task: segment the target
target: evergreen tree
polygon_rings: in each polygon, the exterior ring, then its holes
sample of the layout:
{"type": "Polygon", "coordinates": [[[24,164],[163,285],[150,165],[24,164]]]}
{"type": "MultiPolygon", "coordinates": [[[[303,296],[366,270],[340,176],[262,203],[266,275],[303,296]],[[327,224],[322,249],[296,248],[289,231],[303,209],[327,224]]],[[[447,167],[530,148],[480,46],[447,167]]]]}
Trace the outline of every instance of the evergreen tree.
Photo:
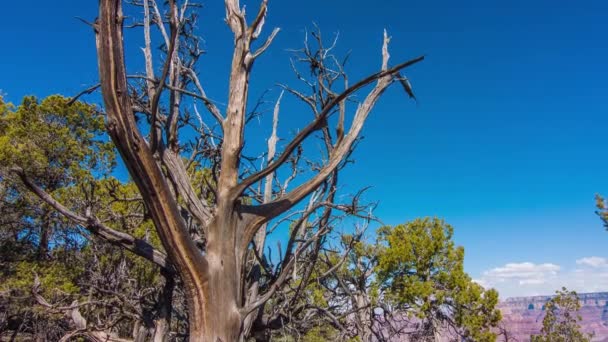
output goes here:
{"type": "Polygon", "coordinates": [[[586,334],[580,331],[581,328],[579,323],[583,318],[577,313],[582,308],[576,291],[569,291],[564,287],[560,290],[556,291],[556,295],[546,304],[545,309],[546,314],[543,320],[543,326],[540,334],[531,336],[531,342],[589,342],[593,336],[592,334],[586,334]]]}
{"type": "Polygon", "coordinates": [[[384,301],[399,310],[421,320],[424,334],[436,339],[443,332],[452,331],[466,340],[479,341],[494,341],[496,337],[492,329],[497,326],[501,318],[500,312],[496,307],[498,300],[498,293],[494,290],[485,290],[464,272],[464,248],[453,244],[453,227],[438,218],[425,218],[414,220],[405,224],[379,229],[379,240],[387,246],[378,255],[378,276],[379,288],[384,292],[384,301]]]}

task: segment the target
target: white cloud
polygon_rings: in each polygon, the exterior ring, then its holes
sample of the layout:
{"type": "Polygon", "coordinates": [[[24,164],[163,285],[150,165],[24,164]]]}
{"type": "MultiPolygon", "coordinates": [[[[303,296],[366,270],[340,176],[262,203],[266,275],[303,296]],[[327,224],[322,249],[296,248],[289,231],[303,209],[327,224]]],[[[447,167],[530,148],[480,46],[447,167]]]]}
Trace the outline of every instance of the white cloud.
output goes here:
{"type": "Polygon", "coordinates": [[[522,285],[537,285],[545,283],[545,280],[540,278],[534,278],[532,279],[523,279],[519,281],[519,284],[522,285]]]}
{"type": "Polygon", "coordinates": [[[485,272],[482,279],[487,283],[492,283],[510,281],[517,281],[520,285],[533,284],[539,284],[544,283],[547,279],[556,275],[560,271],[560,266],[550,263],[536,264],[529,262],[523,262],[521,263],[509,263],[501,267],[498,267],[485,272]]]}
{"type": "Polygon", "coordinates": [[[564,286],[571,290],[575,290],[580,293],[608,291],[608,259],[599,257],[587,257],[576,260],[576,264],[580,267],[566,269],[554,263],[541,263],[537,264],[532,262],[509,263],[486,271],[474,281],[485,287],[497,289],[502,298],[539,295],[549,295],[564,286]]]}
{"type": "Polygon", "coordinates": [[[608,265],[608,259],[601,257],[593,256],[591,257],[586,257],[576,260],[576,264],[578,265],[587,266],[595,268],[607,267],[608,265]]]}

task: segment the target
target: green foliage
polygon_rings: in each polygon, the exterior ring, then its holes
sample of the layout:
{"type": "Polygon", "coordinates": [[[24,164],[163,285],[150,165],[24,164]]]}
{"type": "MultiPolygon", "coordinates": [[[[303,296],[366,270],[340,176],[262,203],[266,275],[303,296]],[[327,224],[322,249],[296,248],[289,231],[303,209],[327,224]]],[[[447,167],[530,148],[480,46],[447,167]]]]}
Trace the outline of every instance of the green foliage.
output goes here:
{"type": "Polygon", "coordinates": [[[608,230],[608,204],[602,195],[596,194],[596,206],[597,210],[596,212],[601,219],[603,223],[605,228],[608,230]]]}
{"type": "Polygon", "coordinates": [[[498,302],[498,293],[494,290],[486,291],[472,280],[463,270],[464,248],[453,245],[453,228],[442,220],[435,218],[423,218],[393,227],[384,227],[379,230],[379,240],[387,247],[379,250],[377,272],[379,285],[384,291],[386,301],[423,321],[439,321],[449,317],[461,330],[461,336],[477,341],[494,341],[496,337],[490,329],[497,325],[501,318],[499,310],[495,308],[498,302]]]}
{"type": "Polygon", "coordinates": [[[19,332],[18,338],[29,340],[58,340],[72,328],[69,315],[40,306],[31,295],[35,274],[41,281],[39,294],[52,305],[64,306],[76,301],[81,302],[107,303],[85,305],[79,309],[85,318],[92,321],[111,321],[126,314],[113,329],[120,335],[129,336],[133,333],[133,319],[141,315],[152,318],[157,310],[157,301],[163,281],[157,266],[131,253],[99,240],[96,236],[62,216],[32,194],[10,170],[16,167],[23,169],[26,175],[68,209],[80,215],[91,214],[111,228],[128,233],[161,249],[161,245],[137,188],[132,182],[124,183],[108,176],[114,165],[113,145],[105,133],[103,117],[94,106],[78,102],[70,104],[68,99],[60,96],[50,96],[40,101],[33,97],[26,97],[18,108],[0,99],[0,208],[3,214],[0,218],[0,310],[16,324],[8,330],[19,332]]]}
{"type": "MultiPolygon", "coordinates": [[[[34,283],[34,279],[35,275],[41,275],[39,278],[43,289],[50,291],[59,291],[68,294],[73,294],[79,292],[79,287],[75,284],[76,280],[83,272],[83,268],[67,268],[64,263],[54,261],[50,262],[38,262],[24,261],[16,264],[13,276],[5,280],[1,287],[3,291],[17,291],[23,293],[29,293],[34,283]]],[[[44,295],[51,295],[51,292],[45,292],[44,295]]]]}
{"type": "MultiPolygon", "coordinates": [[[[61,316],[46,314],[35,305],[29,295],[35,274],[41,279],[41,295],[53,303],[68,303],[74,300],[105,298],[110,294],[116,294],[111,306],[82,308],[86,317],[110,317],[118,312],[142,312],[148,315],[156,310],[156,299],[162,280],[157,267],[140,258],[104,243],[96,243],[97,238],[56,213],[21,186],[8,170],[18,166],[39,185],[73,212],[91,214],[112,229],[128,233],[162,250],[161,244],[137,188],[132,182],[123,183],[109,176],[114,164],[113,147],[105,133],[103,119],[95,107],[56,95],[40,100],[27,96],[17,108],[0,98],[0,205],[5,218],[0,219],[0,244],[2,251],[1,291],[12,294],[8,301],[0,303],[1,309],[29,320],[33,312],[48,326],[65,319],[61,316]],[[45,243],[44,254],[36,252],[45,243]]],[[[306,277],[311,280],[302,291],[305,295],[297,299],[296,306],[317,308],[319,312],[335,310],[338,303],[344,307],[352,305],[351,298],[337,298],[343,282],[357,289],[359,298],[365,297],[366,310],[378,307],[381,301],[398,310],[425,322],[450,321],[464,338],[476,341],[495,341],[495,336],[490,330],[500,321],[500,312],[495,308],[499,295],[493,290],[487,291],[472,281],[463,269],[464,249],[454,245],[452,227],[441,220],[425,218],[393,227],[382,227],[378,233],[378,243],[370,244],[348,235],[342,236],[342,243],[349,252],[346,259],[338,252],[325,252],[324,259],[306,277]]],[[[303,321],[301,340],[311,342],[343,339],[345,333],[326,323],[320,314],[314,321],[303,321]]],[[[214,194],[200,192],[204,183],[213,182],[210,171],[192,163],[188,169],[198,196],[214,202],[214,194]]],[[[131,332],[130,325],[124,322],[117,328],[125,335],[131,332]]],[[[296,277],[291,285],[295,288],[304,280],[296,277]]]]}
{"type": "MultiPolygon", "coordinates": [[[[40,326],[38,334],[50,340],[58,340],[70,326],[69,316],[48,310],[34,302],[31,295],[35,273],[41,281],[40,294],[50,303],[67,306],[74,301],[84,302],[88,301],[111,302],[112,307],[89,305],[82,307],[81,312],[88,320],[97,317],[103,320],[110,320],[117,315],[142,311],[147,315],[156,310],[156,300],[163,281],[157,266],[133,254],[99,240],[59,216],[54,227],[57,231],[51,242],[52,246],[45,258],[38,258],[35,252],[28,252],[27,246],[23,247],[26,256],[6,261],[0,273],[0,291],[8,294],[0,303],[0,309],[25,322],[24,326],[40,326]],[[48,326],[55,326],[53,333],[44,333],[48,326]],[[74,245],[70,239],[80,242],[74,245]]],[[[83,203],[89,201],[92,206],[92,212],[108,226],[146,240],[151,244],[160,245],[158,238],[139,198],[136,187],[131,183],[123,184],[112,178],[90,182],[95,190],[93,196],[85,200],[87,190],[79,186],[67,186],[56,190],[53,196],[72,210],[82,212],[83,203]]],[[[133,323],[129,320],[123,320],[115,329],[123,336],[131,336],[133,323]]],[[[35,211],[28,220],[37,225],[42,222],[35,211]]],[[[2,243],[11,239],[1,238],[2,243]]],[[[30,245],[29,249],[35,249],[36,245],[30,245]]]]}
{"type": "Polygon", "coordinates": [[[540,335],[535,335],[531,336],[531,342],[590,342],[593,336],[592,334],[585,334],[580,331],[581,327],[578,323],[583,319],[577,312],[582,308],[576,291],[568,291],[564,286],[561,290],[556,291],[556,296],[551,299],[546,305],[545,310],[546,314],[543,320],[543,327],[540,335]]]}
{"type": "Polygon", "coordinates": [[[319,324],[321,325],[314,326],[303,335],[298,338],[291,336],[278,334],[270,340],[280,342],[293,342],[297,341],[304,342],[324,342],[329,341],[352,342],[361,342],[361,339],[358,337],[354,337],[350,338],[346,337],[341,337],[339,331],[328,324],[319,324]]]}
{"type": "MultiPolygon", "coordinates": [[[[53,196],[59,196],[58,191],[70,186],[82,187],[93,181],[95,177],[108,174],[114,165],[114,157],[113,146],[105,133],[103,117],[95,107],[81,102],[70,103],[69,99],[55,94],[39,101],[36,97],[25,97],[17,108],[0,98],[0,183],[3,211],[12,214],[12,219],[1,222],[0,233],[15,237],[11,239],[2,239],[2,246],[13,246],[19,249],[27,248],[27,244],[38,245],[37,253],[39,258],[46,258],[51,240],[59,238],[56,234],[67,229],[66,220],[24,188],[21,182],[10,170],[14,168],[21,168],[28,177],[53,196]]],[[[12,260],[23,260],[23,254],[3,255],[12,260]]],[[[73,234],[63,234],[62,240],[70,239],[73,234]]]]}
{"type": "Polygon", "coordinates": [[[85,268],[82,260],[73,256],[72,252],[66,253],[66,251],[59,248],[53,252],[56,258],[42,260],[25,256],[22,261],[5,262],[0,273],[0,310],[11,320],[2,323],[14,322],[13,330],[26,332],[29,334],[20,334],[17,340],[35,340],[34,336],[44,337],[48,340],[55,341],[60,339],[65,333],[65,314],[58,312],[52,312],[37,304],[31,294],[35,276],[38,275],[41,285],[39,293],[47,300],[52,303],[59,303],[67,306],[75,299],[80,299],[83,292],[79,282],[85,275],[85,268]]]}
{"type": "Polygon", "coordinates": [[[319,326],[315,327],[309,331],[303,336],[302,341],[305,342],[320,342],[336,340],[338,333],[335,329],[327,325],[325,326],[319,326]]]}
{"type": "Polygon", "coordinates": [[[114,162],[114,156],[112,145],[105,135],[103,116],[93,106],[79,102],[69,103],[69,99],[55,94],[40,101],[34,97],[25,97],[20,106],[15,109],[11,106],[0,102],[0,167],[21,167],[33,178],[46,181],[41,184],[59,186],[91,177],[93,171],[108,173],[114,162]]]}

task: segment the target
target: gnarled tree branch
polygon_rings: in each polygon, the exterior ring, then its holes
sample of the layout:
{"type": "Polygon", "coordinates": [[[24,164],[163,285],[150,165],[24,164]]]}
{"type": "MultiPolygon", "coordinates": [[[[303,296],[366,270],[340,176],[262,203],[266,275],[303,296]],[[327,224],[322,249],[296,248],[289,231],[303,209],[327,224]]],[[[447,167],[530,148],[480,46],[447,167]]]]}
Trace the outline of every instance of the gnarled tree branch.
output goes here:
{"type": "Polygon", "coordinates": [[[112,244],[126,249],[150,261],[164,269],[170,272],[174,271],[165,253],[158,250],[144,240],[136,238],[126,233],[114,230],[100,222],[97,218],[89,216],[88,217],[79,215],[70,210],[56,200],[49,194],[37,185],[27,176],[22,168],[15,167],[10,170],[18,176],[19,176],[25,186],[39,198],[70,220],[80,225],[93,234],[112,244]]]}

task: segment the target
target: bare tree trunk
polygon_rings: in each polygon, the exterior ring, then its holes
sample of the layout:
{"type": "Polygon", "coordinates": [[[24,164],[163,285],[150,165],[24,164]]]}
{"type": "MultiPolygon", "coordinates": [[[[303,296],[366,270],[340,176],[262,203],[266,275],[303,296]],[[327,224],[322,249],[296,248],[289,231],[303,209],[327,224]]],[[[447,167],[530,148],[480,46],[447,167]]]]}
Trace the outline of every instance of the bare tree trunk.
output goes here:
{"type": "MultiPolygon", "coordinates": [[[[190,341],[208,341],[219,342],[238,341],[242,320],[238,309],[240,304],[238,300],[240,292],[240,272],[234,245],[233,226],[226,223],[222,226],[211,226],[209,230],[209,243],[207,247],[208,270],[206,286],[199,291],[205,295],[198,299],[203,309],[202,317],[191,317],[190,325],[198,325],[200,329],[194,329],[199,336],[190,336],[190,341]]],[[[234,219],[225,217],[229,222],[234,219]]]]}
{"type": "Polygon", "coordinates": [[[372,342],[373,335],[371,330],[373,322],[370,320],[373,309],[369,304],[369,301],[366,294],[357,293],[355,296],[356,304],[358,308],[363,308],[356,312],[358,321],[362,329],[360,339],[364,342],[372,342]]]}
{"type": "Polygon", "coordinates": [[[159,296],[158,305],[158,316],[154,321],[154,331],[152,340],[155,342],[164,342],[168,340],[170,328],[171,316],[173,308],[173,294],[175,286],[175,280],[173,274],[169,274],[164,270],[160,270],[165,279],[165,283],[162,291],[159,296]]]}
{"type": "MultiPolygon", "coordinates": [[[[292,208],[318,188],[330,177],[336,173],[344,158],[349,155],[368,115],[381,95],[393,82],[398,71],[421,60],[422,57],[388,68],[388,37],[385,33],[382,55],[382,69],[323,102],[321,110],[315,109],[315,119],[299,132],[285,148],[283,153],[261,170],[249,175],[241,181],[239,177],[248,99],[249,77],[254,60],[268,48],[279,29],[274,30],[256,51],[251,50],[251,43],[258,38],[265,20],[267,1],[263,1],[256,17],[250,27],[238,0],[225,0],[227,23],[234,34],[234,47],[227,107],[225,117],[203,96],[204,101],[221,124],[222,140],[214,204],[210,206],[196,194],[180,157],[177,135],[177,99],[173,97],[170,119],[165,121],[169,153],[162,138],[163,125],[159,108],[160,94],[165,87],[175,87],[164,83],[177,55],[174,51],[179,42],[177,6],[174,0],[169,0],[171,33],[166,38],[167,54],[161,77],[147,82],[150,101],[146,110],[149,114],[151,126],[149,140],[145,138],[134,119],[133,101],[130,96],[124,56],[122,0],[100,0],[100,19],[95,23],[101,89],[107,116],[107,130],[140,192],[173,268],[183,281],[189,316],[189,341],[224,342],[237,341],[243,337],[243,319],[257,310],[286,282],[295,257],[285,258],[281,270],[263,295],[245,301],[243,266],[246,252],[260,228],[271,220],[292,208]],[[315,175],[289,192],[282,194],[273,200],[255,205],[246,205],[240,202],[242,197],[252,185],[273,174],[303,142],[311,134],[327,126],[327,117],[353,93],[373,82],[377,83],[358,107],[347,134],[341,136],[332,148],[327,161],[315,175]],[[204,253],[197,247],[182,216],[180,203],[184,203],[200,223],[206,234],[204,253]]],[[[149,38],[146,38],[147,74],[152,77],[149,38]]],[[[309,242],[320,244],[321,239],[317,238],[309,242]]],[[[149,16],[149,8],[145,7],[145,16],[149,16]]],[[[144,250],[143,255],[152,258],[144,250]]]]}
{"type": "Polygon", "coordinates": [[[144,342],[148,340],[150,334],[150,330],[144,323],[143,325],[141,321],[135,321],[132,334],[133,338],[133,342],[144,342]]]}
{"type": "MultiPolygon", "coordinates": [[[[267,163],[269,163],[274,159],[276,151],[276,146],[278,139],[277,134],[278,118],[280,106],[280,102],[283,95],[282,91],[274,107],[272,133],[268,141],[268,148],[267,163]]],[[[262,274],[262,267],[259,262],[256,262],[251,271],[252,282],[248,289],[247,305],[256,300],[259,294],[259,281],[262,274]]],[[[265,224],[258,231],[254,238],[255,248],[252,252],[257,254],[257,260],[263,260],[267,225],[265,224]]],[[[244,342],[244,336],[249,335],[254,322],[262,318],[264,304],[262,306],[245,317],[243,325],[243,335],[240,340],[244,342]]],[[[270,202],[272,198],[273,179],[274,173],[270,173],[265,179],[263,196],[263,202],[266,203],[270,202]]]]}
{"type": "Polygon", "coordinates": [[[430,319],[433,321],[431,322],[433,331],[434,342],[441,342],[441,324],[434,319],[430,319]]]}

